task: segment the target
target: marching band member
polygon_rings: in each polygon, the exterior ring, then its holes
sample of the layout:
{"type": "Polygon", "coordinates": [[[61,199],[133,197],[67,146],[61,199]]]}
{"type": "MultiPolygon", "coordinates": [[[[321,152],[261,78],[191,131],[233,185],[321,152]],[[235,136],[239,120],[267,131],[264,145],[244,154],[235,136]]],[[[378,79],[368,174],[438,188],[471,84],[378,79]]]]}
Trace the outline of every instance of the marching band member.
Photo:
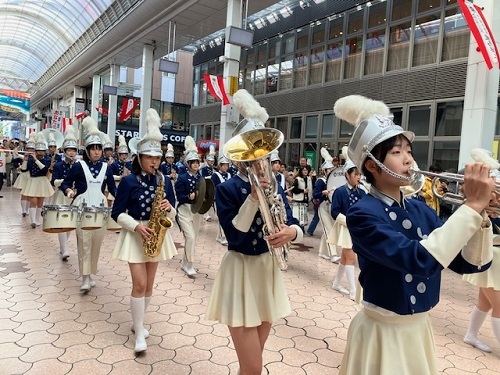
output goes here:
{"type": "Polygon", "coordinates": [[[123,135],[119,135],[118,140],[118,158],[109,166],[113,174],[114,178],[117,183],[124,177],[131,173],[132,166],[132,162],[127,161],[129,153],[128,147],[125,139],[123,135]]]}
{"type": "MultiPolygon", "coordinates": [[[[215,189],[219,184],[223,183],[228,180],[232,177],[228,170],[230,161],[225,156],[221,155],[218,159],[218,170],[214,171],[212,175],[212,180],[214,184],[215,189]]],[[[219,222],[219,231],[215,240],[219,242],[226,247],[228,243],[223,230],[220,224],[220,219],[219,222]]]]}
{"type": "MultiPolygon", "coordinates": [[[[71,200],[59,188],[62,183],[75,163],[76,159],[78,145],[73,126],[68,124],[65,138],[62,145],[63,150],[65,155],[64,159],[54,164],[52,174],[51,184],[53,185],[56,190],[52,198],[51,205],[71,205],[71,200]]],[[[58,233],[58,238],[60,246],[60,253],[62,261],[67,261],[69,254],[67,250],[67,241],[70,235],[71,231],[58,233]]]]}
{"type": "Polygon", "coordinates": [[[181,266],[181,269],[190,277],[196,275],[197,272],[193,266],[195,259],[195,245],[199,230],[201,214],[197,213],[192,213],[191,206],[195,199],[198,179],[202,178],[198,170],[200,165],[200,160],[197,152],[197,148],[194,140],[191,136],[187,136],[185,140],[185,164],[187,169],[187,173],[180,174],[175,184],[175,191],[178,202],[177,209],[177,219],[185,240],[185,251],[181,266]]]}
{"type": "MultiPolygon", "coordinates": [[[[102,145],[103,149],[102,156],[100,161],[107,164],[109,169],[115,161],[113,157],[114,147],[114,143],[110,139],[108,134],[103,134],[103,143],[102,145]]],[[[107,203],[108,207],[112,206],[114,200],[114,196],[112,194],[110,195],[109,191],[106,186],[104,193],[107,199],[107,203]]]]}
{"type": "MultiPolygon", "coordinates": [[[[87,117],[81,122],[86,131],[85,150],[82,161],[75,163],[59,187],[65,194],[68,198],[73,199],[72,205],[77,206],[81,206],[84,204],[90,207],[103,207],[106,200],[104,193],[106,185],[109,192],[114,195],[116,192],[116,187],[111,170],[109,169],[108,164],[101,161],[103,143],[100,137],[100,133],[94,121],[91,117],[87,117]]],[[[104,227],[93,230],[82,230],[81,226],[76,228],[79,269],[83,281],[79,289],[83,292],[88,292],[91,288],[95,286],[95,282],[90,276],[97,274],[97,268],[100,251],[106,229],[104,227]]]]}
{"type": "Polygon", "coordinates": [[[165,154],[165,162],[161,164],[161,169],[163,174],[169,177],[170,180],[173,181],[176,179],[177,175],[177,167],[175,163],[174,165],[174,156],[175,158],[174,150],[172,144],[168,143],[170,144],[167,144],[167,150],[165,154]]]}
{"type": "MultiPolygon", "coordinates": [[[[283,200],[286,212],[287,224],[282,224],[278,232],[265,237],[263,230],[263,217],[260,210],[256,187],[250,184],[246,168],[238,162],[240,169],[236,176],[217,186],[215,197],[217,213],[228,240],[228,251],[221,262],[207,307],[206,320],[216,320],[228,326],[239,361],[240,375],[260,374],[263,366],[262,354],[273,323],[291,312],[287,294],[280,269],[276,258],[269,255],[269,245],[278,248],[292,241],[301,241],[303,236],[297,220],[293,217],[282,188],[278,185],[278,191],[283,200]]],[[[238,90],[233,97],[239,111],[246,118],[245,114],[261,112],[250,108],[261,107],[246,90],[238,90]],[[249,109],[242,108],[242,105],[251,106],[249,109]]],[[[264,123],[267,119],[267,112],[262,107],[260,118],[245,120],[253,124],[259,123],[264,130],[264,123]]],[[[266,176],[257,176],[263,189],[267,188],[271,182],[266,176]]]]}
{"type": "Polygon", "coordinates": [[[48,148],[48,156],[51,160],[51,164],[48,172],[52,172],[55,163],[59,162],[63,159],[62,158],[60,154],[58,154],[57,143],[53,133],[49,131],[48,136],[48,142],[47,140],[48,148]]]}
{"type": "Polygon", "coordinates": [[[112,217],[123,229],[120,234],[112,255],[113,258],[128,262],[132,278],[132,289],[130,301],[133,324],[133,330],[135,334],[135,352],[144,352],[147,348],[146,339],[150,334],[143,326],[144,316],[151,299],[158,262],[170,259],[177,254],[176,248],[168,230],[162,242],[160,252],[154,257],[145,254],[143,247],[144,242],[155,239],[158,234],[153,229],[158,223],[149,224],[149,220],[155,220],[154,216],[160,212],[173,220],[176,214],[173,186],[168,178],[159,172],[162,153],[161,146],[162,135],[159,129],[161,124],[159,114],[153,109],[147,109],[147,132],[137,146],[138,157],[134,161],[132,168],[132,174],[124,177],[119,184],[116,198],[112,211],[112,217]],[[155,207],[156,194],[162,194],[159,206],[155,207]],[[158,187],[160,182],[164,183],[163,192],[158,187]]]}
{"type": "Polygon", "coordinates": [[[343,167],[346,180],[346,184],[336,189],[333,194],[331,206],[331,216],[335,221],[329,239],[331,243],[342,248],[341,253],[341,257],[337,273],[332,285],[333,289],[349,296],[354,301],[356,296],[355,266],[356,256],[352,248],[352,242],[350,234],[346,224],[346,216],[347,210],[365,196],[366,192],[359,187],[361,174],[352,161],[347,160],[343,167]],[[344,274],[346,275],[349,285],[349,289],[344,288],[341,284],[344,274]]]}
{"type": "MultiPolygon", "coordinates": [[[[22,211],[22,216],[25,217],[29,214],[29,199],[23,192],[29,177],[29,172],[27,169],[27,163],[28,162],[24,163],[25,158],[23,156],[23,162],[21,166],[21,172],[13,186],[13,188],[21,190],[20,196],[20,200],[22,211]]],[[[25,148],[25,156],[31,153],[34,154],[35,152],[35,147],[36,139],[35,141],[36,132],[31,132],[25,148]]]]}
{"type": "Polygon", "coordinates": [[[270,160],[272,171],[274,174],[278,183],[285,192],[287,190],[285,176],[280,172],[281,168],[281,160],[277,151],[275,151],[271,153],[270,160]]]}
{"type": "MultiPolygon", "coordinates": [[[[215,148],[212,144],[209,147],[209,152],[206,157],[205,159],[206,165],[201,168],[200,173],[203,178],[211,178],[215,170],[214,166],[215,160],[215,148]]],[[[203,215],[203,219],[207,221],[211,221],[211,217],[208,211],[203,215]]]]}
{"type": "Polygon", "coordinates": [[[30,204],[29,213],[31,220],[31,227],[34,228],[37,226],[41,225],[41,213],[45,198],[53,195],[54,191],[48,178],[47,177],[51,161],[46,154],[47,146],[45,138],[43,134],[40,132],[36,135],[35,152],[35,157],[30,154],[25,154],[22,170],[29,170],[29,177],[23,190],[22,189],[22,194],[28,197],[30,204]]]}
{"type": "Polygon", "coordinates": [[[410,375],[437,374],[435,347],[428,311],[438,304],[439,299],[441,271],[447,267],[458,273],[472,273],[487,270],[491,263],[491,229],[489,221],[483,221],[481,213],[493,197],[494,180],[489,177],[490,167],[480,163],[466,164],[464,191],[467,200],[444,224],[427,204],[414,199],[406,199],[399,188],[410,183],[414,162],[411,143],[415,135],[394,124],[389,109],[385,104],[356,95],[338,99],[334,108],[335,116],[357,126],[348,147],[349,158],[363,173],[371,186],[369,194],[348,209],[347,225],[352,237],[353,248],[357,255],[361,272],[359,280],[363,289],[363,309],[352,319],[348,332],[347,344],[339,374],[379,374],[391,372],[410,375]]]}
{"type": "Polygon", "coordinates": [[[334,221],[331,215],[331,205],[328,198],[327,180],[330,173],[334,168],[333,159],[326,148],[322,147],[320,151],[324,161],[321,167],[323,171],[323,176],[316,181],[313,193],[313,199],[319,201],[318,214],[323,231],[319,249],[319,256],[326,259],[331,260],[334,262],[338,262],[340,258],[337,253],[336,246],[328,242],[329,236],[334,224],[334,221]]]}

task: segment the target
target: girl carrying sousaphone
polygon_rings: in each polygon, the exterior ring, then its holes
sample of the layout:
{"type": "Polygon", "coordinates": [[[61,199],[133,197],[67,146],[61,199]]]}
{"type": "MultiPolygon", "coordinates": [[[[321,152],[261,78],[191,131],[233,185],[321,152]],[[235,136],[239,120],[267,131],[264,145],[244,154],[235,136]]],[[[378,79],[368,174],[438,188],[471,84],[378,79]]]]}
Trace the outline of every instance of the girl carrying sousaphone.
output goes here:
{"type": "Polygon", "coordinates": [[[165,234],[162,243],[156,244],[160,249],[159,253],[153,257],[146,255],[143,249],[144,243],[150,240],[154,240],[159,234],[152,229],[159,223],[150,224],[150,220],[157,220],[156,214],[162,210],[172,222],[176,215],[174,189],[169,179],[159,171],[162,153],[161,146],[162,135],[159,129],[161,125],[160,117],[154,109],[147,109],[147,132],[137,144],[137,150],[131,150],[138,154],[131,167],[132,173],[122,178],[118,188],[112,211],[112,217],[122,228],[112,255],[113,258],[128,262],[132,278],[132,289],[130,302],[133,325],[132,330],[135,334],[135,344],[134,351],[138,353],[147,350],[147,344],[145,339],[149,337],[149,332],[143,326],[145,313],[151,300],[158,262],[170,259],[177,254],[176,248],[168,230],[165,234]],[[154,206],[155,199],[160,202],[159,206],[154,206]],[[158,188],[160,182],[164,184],[163,189],[158,188]],[[162,194],[161,198],[155,195],[162,194]]]}
{"type": "MultiPolygon", "coordinates": [[[[86,132],[85,145],[86,149],[82,161],[75,163],[64,179],[59,188],[68,198],[72,199],[72,205],[82,207],[85,203],[87,207],[103,212],[106,205],[106,199],[104,192],[106,186],[111,194],[116,195],[116,188],[112,173],[107,164],[101,161],[103,143],[94,120],[90,117],[86,117],[82,122],[86,132]]],[[[91,276],[97,274],[97,267],[101,248],[106,230],[105,226],[92,230],[83,230],[80,222],[76,228],[79,269],[82,280],[80,291],[87,292],[96,285],[91,276]]]]}

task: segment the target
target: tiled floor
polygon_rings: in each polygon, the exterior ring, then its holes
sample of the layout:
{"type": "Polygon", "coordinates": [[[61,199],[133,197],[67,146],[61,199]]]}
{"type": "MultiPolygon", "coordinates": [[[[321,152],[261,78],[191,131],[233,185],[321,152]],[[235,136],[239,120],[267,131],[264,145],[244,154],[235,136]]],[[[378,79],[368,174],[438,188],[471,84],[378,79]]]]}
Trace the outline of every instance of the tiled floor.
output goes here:
{"type": "MultiPolygon", "coordinates": [[[[18,192],[4,187],[0,201],[0,374],[83,374],[87,375],[116,374],[201,374],[236,374],[238,368],[236,355],[226,327],[204,319],[204,312],[219,263],[226,249],[214,240],[217,221],[202,223],[197,251],[200,256],[198,276],[194,279],[187,278],[180,269],[180,254],[170,261],[160,263],[156,279],[157,284],[146,319],[146,326],[150,331],[147,353],[140,356],[134,355],[129,302],[131,283],[127,263],[111,260],[111,253],[118,234],[108,231],[102,248],[96,287],[87,295],[80,294],[77,261],[75,255],[76,242],[73,234],[70,239],[71,256],[66,264],[59,259],[57,235],[44,233],[40,228],[32,229],[28,218],[21,218],[18,192]]],[[[306,237],[301,247],[291,251],[288,270],[284,274],[293,310],[292,314],[274,325],[264,353],[265,374],[303,375],[337,374],[345,344],[349,322],[359,308],[354,302],[332,290],[331,282],[337,266],[318,257],[319,229],[314,237],[306,237]]],[[[463,343],[462,339],[468,323],[468,317],[477,291],[447,270],[444,274],[441,302],[431,313],[441,373],[450,375],[469,374],[500,374],[500,345],[495,341],[488,318],[481,331],[483,340],[495,349],[492,354],[484,353],[463,343]]],[[[182,253],[183,238],[175,226],[170,232],[182,253]]]]}

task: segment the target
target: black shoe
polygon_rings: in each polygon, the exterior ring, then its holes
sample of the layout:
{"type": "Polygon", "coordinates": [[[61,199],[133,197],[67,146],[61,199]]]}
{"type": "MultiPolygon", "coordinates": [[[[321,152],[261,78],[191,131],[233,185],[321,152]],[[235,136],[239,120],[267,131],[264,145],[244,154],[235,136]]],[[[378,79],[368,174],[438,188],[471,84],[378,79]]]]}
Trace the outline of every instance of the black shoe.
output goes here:
{"type": "Polygon", "coordinates": [[[314,234],[310,232],[307,232],[309,236],[313,236],[314,234]]]}
{"type": "Polygon", "coordinates": [[[0,198],[3,198],[2,194],[1,196],[0,194],[0,198]]]}

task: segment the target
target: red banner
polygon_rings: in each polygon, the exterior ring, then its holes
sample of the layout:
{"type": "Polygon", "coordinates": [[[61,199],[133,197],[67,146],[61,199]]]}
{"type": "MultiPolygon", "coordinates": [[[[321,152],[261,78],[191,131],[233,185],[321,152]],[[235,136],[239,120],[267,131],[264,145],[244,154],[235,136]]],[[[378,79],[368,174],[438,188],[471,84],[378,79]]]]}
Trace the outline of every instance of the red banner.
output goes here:
{"type": "Polygon", "coordinates": [[[207,154],[211,145],[213,145],[216,151],[217,150],[219,149],[219,140],[201,140],[195,143],[198,149],[198,153],[202,155],[207,154]]]}
{"type": "Polygon", "coordinates": [[[479,6],[473,4],[469,1],[463,0],[459,0],[459,5],[469,27],[478,45],[478,49],[482,54],[488,69],[492,69],[494,64],[498,65],[500,60],[500,56],[491,30],[483,15],[482,10],[479,6]]]}
{"type": "Polygon", "coordinates": [[[96,107],[96,109],[100,114],[104,115],[108,115],[109,111],[109,109],[108,108],[96,107]]]}
{"type": "Polygon", "coordinates": [[[61,125],[61,132],[64,134],[66,131],[68,125],[72,125],[73,123],[73,119],[71,118],[62,118],[61,125]]]}
{"type": "Polygon", "coordinates": [[[123,101],[121,111],[119,117],[119,121],[125,121],[130,118],[138,103],[137,99],[133,99],[125,98],[123,101]]]}
{"type": "Polygon", "coordinates": [[[207,87],[212,96],[222,101],[224,106],[225,105],[231,104],[225,90],[223,78],[224,77],[204,74],[204,79],[207,85],[207,87]]]}

